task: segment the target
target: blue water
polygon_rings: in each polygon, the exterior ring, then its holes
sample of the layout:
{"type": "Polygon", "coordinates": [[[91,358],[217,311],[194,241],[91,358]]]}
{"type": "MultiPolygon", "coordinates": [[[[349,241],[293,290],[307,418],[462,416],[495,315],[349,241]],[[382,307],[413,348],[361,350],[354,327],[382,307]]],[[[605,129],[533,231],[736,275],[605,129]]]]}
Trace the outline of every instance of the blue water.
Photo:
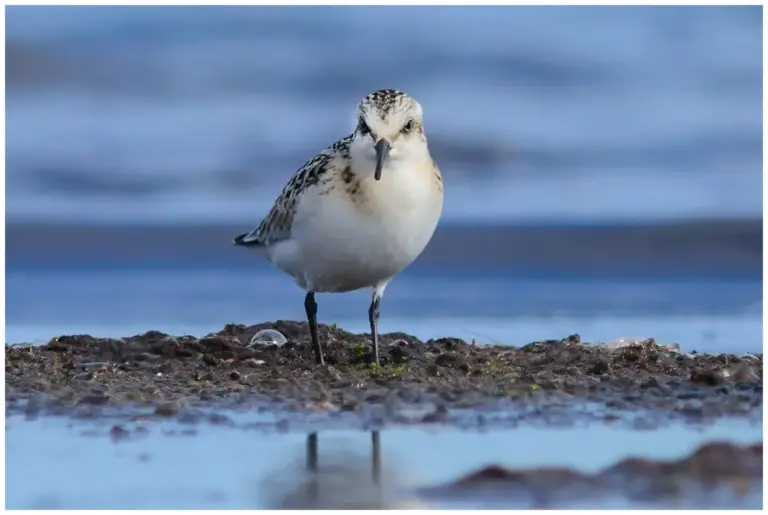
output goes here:
{"type": "Polygon", "coordinates": [[[170,222],[254,219],[265,212],[291,173],[312,155],[351,130],[355,105],[368,91],[394,86],[412,94],[424,105],[426,130],[446,183],[446,220],[589,220],[760,217],[762,153],[762,13],[760,7],[213,7],[10,7],[6,10],[7,63],[7,212],[10,219],[170,222]]]}
{"type": "MultiPolygon", "coordinates": [[[[762,286],[759,279],[669,279],[635,278],[590,279],[574,277],[528,279],[500,273],[485,275],[456,269],[430,273],[408,270],[389,285],[382,303],[381,331],[405,331],[424,339],[451,335],[480,342],[521,345],[547,338],[562,338],[577,332],[587,341],[610,341],[622,337],[655,337],[661,343],[679,343],[683,349],[713,352],[762,352],[762,286]]],[[[121,337],[156,329],[175,334],[203,335],[220,329],[227,323],[256,323],[280,319],[304,320],[303,293],[288,277],[267,266],[250,270],[209,267],[172,270],[148,266],[89,270],[67,268],[43,270],[16,268],[6,272],[6,342],[42,342],[61,334],[94,334],[121,337]]],[[[352,331],[367,332],[368,290],[350,293],[317,295],[320,322],[338,324],[352,331]]]]}
{"type": "MultiPolygon", "coordinates": [[[[304,472],[306,435],[299,433],[278,434],[222,427],[191,428],[168,422],[123,424],[128,431],[143,426],[148,432],[131,440],[115,442],[107,436],[111,424],[100,422],[69,422],[57,419],[26,420],[14,416],[7,421],[6,502],[7,509],[256,509],[270,508],[280,495],[291,490],[304,472]]],[[[382,482],[385,499],[419,499],[415,489],[446,483],[491,463],[513,468],[568,466],[585,473],[595,473],[631,456],[667,460],[684,458],[705,441],[726,440],[749,445],[761,439],[762,425],[742,420],[725,420],[706,427],[674,427],[651,431],[636,431],[611,427],[550,428],[524,425],[512,431],[468,431],[431,427],[391,428],[381,433],[382,459],[382,482]]],[[[352,471],[336,489],[337,502],[356,500],[373,501],[380,495],[371,485],[370,436],[366,431],[323,431],[318,442],[318,462],[325,471],[348,467],[352,471]]],[[[600,497],[561,506],[618,508],[639,507],[624,498],[600,497]]],[[[438,498],[422,500],[433,509],[462,507],[458,501],[438,498]]],[[[758,492],[739,499],[741,506],[760,506],[762,499],[758,492]]],[[[515,499],[506,498],[503,507],[527,507],[529,501],[520,495],[515,499]]],[[[493,507],[480,496],[462,504],[466,508],[493,507]]],[[[685,498],[678,501],[678,507],[694,507],[705,500],[685,498]]],[[[257,414],[232,416],[239,424],[260,418],[257,414]]]]}

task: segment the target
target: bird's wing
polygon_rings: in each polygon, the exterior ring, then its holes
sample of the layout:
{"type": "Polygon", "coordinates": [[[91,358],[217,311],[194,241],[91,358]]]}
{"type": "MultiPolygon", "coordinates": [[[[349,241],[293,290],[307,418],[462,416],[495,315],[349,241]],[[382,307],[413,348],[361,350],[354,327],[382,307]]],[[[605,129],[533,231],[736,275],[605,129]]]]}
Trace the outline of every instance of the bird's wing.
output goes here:
{"type": "Polygon", "coordinates": [[[297,171],[286,185],[270,211],[257,227],[248,233],[242,234],[233,239],[234,244],[244,246],[268,246],[283,240],[290,239],[297,206],[302,194],[312,187],[318,185],[328,173],[333,161],[347,152],[353,135],[350,135],[338,141],[308,161],[297,171]]]}

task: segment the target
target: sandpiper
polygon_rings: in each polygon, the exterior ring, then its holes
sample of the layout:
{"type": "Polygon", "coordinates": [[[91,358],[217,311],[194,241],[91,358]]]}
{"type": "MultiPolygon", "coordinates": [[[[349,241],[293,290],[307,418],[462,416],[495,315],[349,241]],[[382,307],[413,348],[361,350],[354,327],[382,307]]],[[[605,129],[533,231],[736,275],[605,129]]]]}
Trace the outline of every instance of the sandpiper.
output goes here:
{"type": "Polygon", "coordinates": [[[270,263],[291,276],[307,292],[304,301],[316,363],[325,364],[318,336],[316,292],[347,292],[369,287],[374,289],[368,313],[372,340],[374,363],[379,363],[378,338],[377,331],[381,298],[388,283],[420,255],[432,237],[442,212],[443,200],[442,176],[430,153],[422,122],[423,112],[419,102],[398,90],[384,89],[369,94],[358,104],[356,128],[353,133],[341,139],[311,159],[293,175],[267,215],[256,228],[233,239],[235,245],[261,249],[270,263]]]}

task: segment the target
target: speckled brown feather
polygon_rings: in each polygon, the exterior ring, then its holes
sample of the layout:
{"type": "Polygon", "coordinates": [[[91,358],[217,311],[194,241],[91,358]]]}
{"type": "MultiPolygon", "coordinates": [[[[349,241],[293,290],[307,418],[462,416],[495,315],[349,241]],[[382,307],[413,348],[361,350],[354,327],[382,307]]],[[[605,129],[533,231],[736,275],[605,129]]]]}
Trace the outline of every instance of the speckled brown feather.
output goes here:
{"type": "Polygon", "coordinates": [[[256,229],[249,233],[238,236],[233,240],[235,244],[247,246],[265,246],[290,237],[292,223],[300,195],[307,188],[315,186],[321,187],[330,186],[331,178],[329,172],[337,159],[347,159],[349,155],[349,147],[354,135],[349,135],[335,143],[311,159],[298,170],[286,185],[272,208],[256,229]]]}
{"type": "Polygon", "coordinates": [[[404,93],[398,90],[390,89],[383,89],[374,92],[365,97],[359,105],[363,108],[372,108],[377,110],[381,115],[386,116],[392,111],[408,102],[410,98],[404,93]]]}
{"type": "MultiPolygon", "coordinates": [[[[326,195],[336,186],[347,193],[347,198],[358,207],[366,202],[366,195],[361,185],[361,178],[356,176],[348,162],[343,162],[350,158],[350,147],[355,137],[365,138],[366,134],[358,125],[356,132],[338,141],[310,160],[298,170],[284,188],[271,210],[257,227],[249,233],[237,236],[233,241],[236,245],[249,246],[268,246],[276,242],[290,238],[295,214],[301,193],[311,187],[319,187],[319,195],[326,195]],[[337,176],[331,172],[337,166],[337,176]]],[[[362,119],[370,111],[374,111],[377,117],[387,118],[399,112],[419,107],[416,101],[401,91],[393,89],[382,89],[368,95],[358,104],[359,115],[362,119]]],[[[422,124],[417,120],[412,130],[426,144],[426,138],[422,124]]],[[[436,164],[432,161],[432,169],[438,188],[442,193],[442,178],[436,164]]]]}

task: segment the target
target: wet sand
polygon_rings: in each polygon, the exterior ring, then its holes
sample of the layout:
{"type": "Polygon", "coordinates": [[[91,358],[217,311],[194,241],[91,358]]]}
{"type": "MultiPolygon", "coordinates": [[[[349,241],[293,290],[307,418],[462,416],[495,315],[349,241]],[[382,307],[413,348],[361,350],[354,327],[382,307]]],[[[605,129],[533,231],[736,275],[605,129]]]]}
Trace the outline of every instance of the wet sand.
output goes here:
{"type": "Polygon", "coordinates": [[[157,416],[193,416],[203,408],[261,409],[280,413],[305,411],[345,415],[347,420],[359,420],[365,427],[426,422],[481,427],[492,425],[512,426],[523,419],[537,418],[567,425],[583,419],[613,421],[641,413],[632,423],[652,427],[675,419],[702,421],[727,416],[758,417],[762,409],[762,355],[701,355],[680,353],[678,346],[660,346],[652,339],[623,346],[589,345],[573,334],[561,340],[533,342],[519,347],[483,345],[448,337],[424,342],[401,332],[381,336],[381,365],[372,364],[368,335],[349,333],[338,327],[320,325],[320,337],[324,345],[327,367],[314,364],[305,322],[280,321],[247,327],[233,323],[206,337],[173,336],[153,331],[116,340],[83,335],[57,337],[42,346],[6,345],[6,404],[8,412],[53,413],[89,417],[118,412],[128,417],[152,408],[157,416]],[[275,329],[287,338],[286,344],[249,343],[258,330],[275,329]]]}

